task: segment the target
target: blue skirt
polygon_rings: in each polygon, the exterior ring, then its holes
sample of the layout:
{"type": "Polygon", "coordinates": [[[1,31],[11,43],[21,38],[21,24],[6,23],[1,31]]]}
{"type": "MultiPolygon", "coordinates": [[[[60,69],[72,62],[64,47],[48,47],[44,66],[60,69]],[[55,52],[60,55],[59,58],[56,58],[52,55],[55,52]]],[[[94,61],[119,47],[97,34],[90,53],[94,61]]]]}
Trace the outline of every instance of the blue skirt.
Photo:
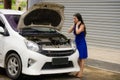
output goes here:
{"type": "Polygon", "coordinates": [[[76,43],[76,46],[78,50],[79,54],[79,59],[86,59],[88,56],[87,47],[86,43],[81,43],[83,44],[79,43],[76,43]]]}

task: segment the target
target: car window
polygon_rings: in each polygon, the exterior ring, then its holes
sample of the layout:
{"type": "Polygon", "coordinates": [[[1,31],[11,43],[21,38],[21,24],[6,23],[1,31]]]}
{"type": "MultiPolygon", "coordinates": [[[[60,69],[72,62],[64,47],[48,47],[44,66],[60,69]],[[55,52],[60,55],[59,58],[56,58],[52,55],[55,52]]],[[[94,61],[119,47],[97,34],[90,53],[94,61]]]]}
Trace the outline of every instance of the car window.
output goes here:
{"type": "Polygon", "coordinates": [[[0,27],[3,27],[4,29],[4,25],[0,19],[0,27]]]}
{"type": "Polygon", "coordinates": [[[0,26],[4,28],[5,26],[1,17],[0,18],[0,26]]]}
{"type": "Polygon", "coordinates": [[[4,28],[4,34],[5,36],[9,36],[9,33],[6,27],[5,28],[5,24],[2,18],[0,16],[0,26],[4,28]]]}
{"type": "Polygon", "coordinates": [[[17,31],[17,26],[19,21],[20,15],[5,15],[6,18],[12,28],[16,31],[17,31]]]}

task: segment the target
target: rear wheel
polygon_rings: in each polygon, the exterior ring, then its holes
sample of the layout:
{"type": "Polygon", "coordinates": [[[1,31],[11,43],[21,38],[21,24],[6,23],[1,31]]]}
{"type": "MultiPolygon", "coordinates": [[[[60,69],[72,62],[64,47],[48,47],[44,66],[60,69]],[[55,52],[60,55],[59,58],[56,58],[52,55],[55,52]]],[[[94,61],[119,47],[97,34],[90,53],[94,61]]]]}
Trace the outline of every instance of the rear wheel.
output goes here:
{"type": "Polygon", "coordinates": [[[6,72],[9,78],[10,77],[12,79],[18,79],[20,77],[22,69],[22,64],[20,58],[17,54],[13,53],[9,55],[8,55],[6,59],[6,66],[5,70],[6,68],[6,72]]]}

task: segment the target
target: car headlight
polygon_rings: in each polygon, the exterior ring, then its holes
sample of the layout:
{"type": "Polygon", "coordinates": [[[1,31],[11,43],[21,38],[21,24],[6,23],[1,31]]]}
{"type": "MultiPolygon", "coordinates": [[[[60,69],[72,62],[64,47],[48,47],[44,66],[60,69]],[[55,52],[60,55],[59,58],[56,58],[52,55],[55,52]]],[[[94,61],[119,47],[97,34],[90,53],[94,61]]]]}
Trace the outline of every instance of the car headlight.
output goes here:
{"type": "Polygon", "coordinates": [[[29,49],[36,52],[39,51],[39,47],[35,42],[27,40],[25,40],[25,43],[28,49],[29,49]]]}

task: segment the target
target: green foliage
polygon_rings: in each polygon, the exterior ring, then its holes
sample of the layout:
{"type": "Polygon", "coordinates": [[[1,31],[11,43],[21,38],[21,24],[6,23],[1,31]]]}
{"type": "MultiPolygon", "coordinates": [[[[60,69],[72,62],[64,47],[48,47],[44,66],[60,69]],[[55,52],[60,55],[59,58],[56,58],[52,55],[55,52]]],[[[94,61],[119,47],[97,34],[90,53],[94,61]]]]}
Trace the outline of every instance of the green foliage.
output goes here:
{"type": "Polygon", "coordinates": [[[3,2],[3,0],[0,0],[0,2],[3,2]]]}
{"type": "Polygon", "coordinates": [[[0,9],[3,9],[4,7],[4,5],[3,0],[0,0],[0,9]]]}
{"type": "Polygon", "coordinates": [[[28,4],[24,1],[23,0],[20,4],[21,7],[26,7],[27,5],[28,4]]]}
{"type": "Polygon", "coordinates": [[[12,5],[12,9],[15,10],[17,10],[17,7],[14,5],[12,5]]]}
{"type": "MultiPolygon", "coordinates": [[[[20,1],[19,7],[21,7],[21,9],[22,9],[27,6],[27,2],[26,1],[22,1],[21,3],[20,1]]],[[[17,7],[16,6],[16,0],[12,0],[12,9],[17,10],[19,8],[17,7]]],[[[4,3],[2,4],[0,4],[0,9],[4,9],[4,3]]]]}
{"type": "Polygon", "coordinates": [[[4,5],[2,4],[0,4],[0,9],[3,9],[4,7],[4,5]]]}
{"type": "Polygon", "coordinates": [[[16,2],[16,0],[12,0],[12,4],[13,6],[16,2]]]}
{"type": "Polygon", "coordinates": [[[22,1],[19,5],[19,8],[20,6],[22,11],[27,5],[27,2],[26,1],[22,1]]]}

